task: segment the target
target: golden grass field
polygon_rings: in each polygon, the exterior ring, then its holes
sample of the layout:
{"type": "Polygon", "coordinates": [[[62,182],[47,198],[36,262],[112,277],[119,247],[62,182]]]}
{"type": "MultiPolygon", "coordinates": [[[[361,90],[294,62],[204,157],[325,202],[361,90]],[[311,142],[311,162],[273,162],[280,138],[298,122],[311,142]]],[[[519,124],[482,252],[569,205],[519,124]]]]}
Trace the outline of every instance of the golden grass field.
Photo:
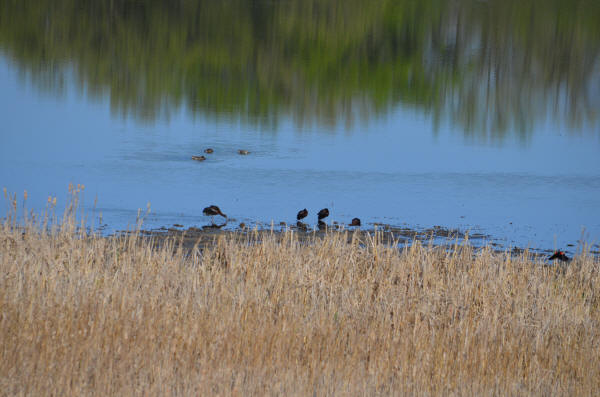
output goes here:
{"type": "Polygon", "coordinates": [[[223,236],[203,249],[181,250],[173,240],[156,247],[152,240],[135,233],[126,237],[102,237],[79,232],[73,220],[45,226],[34,220],[20,227],[9,217],[0,227],[0,395],[163,395],[447,395],[598,395],[600,391],[600,261],[582,251],[568,266],[551,267],[525,253],[518,257],[460,244],[450,251],[418,243],[400,250],[377,240],[338,232],[300,242],[295,233],[223,236]]]}

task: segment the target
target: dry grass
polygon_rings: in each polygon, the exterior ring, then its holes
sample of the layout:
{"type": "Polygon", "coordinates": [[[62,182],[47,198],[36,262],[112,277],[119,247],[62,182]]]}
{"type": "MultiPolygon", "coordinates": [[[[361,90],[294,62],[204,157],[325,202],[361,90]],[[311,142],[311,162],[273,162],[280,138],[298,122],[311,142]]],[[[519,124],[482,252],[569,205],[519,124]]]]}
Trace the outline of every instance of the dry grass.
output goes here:
{"type": "Polygon", "coordinates": [[[72,222],[45,229],[30,223],[24,232],[9,219],[0,228],[0,395],[482,395],[593,395],[600,390],[599,259],[582,254],[561,272],[525,256],[515,257],[460,246],[451,252],[418,244],[401,251],[374,240],[348,243],[344,233],[336,233],[302,244],[290,233],[253,240],[253,235],[221,238],[212,247],[187,253],[177,250],[175,242],[154,250],[149,240],[133,235],[126,238],[100,238],[79,233],[72,222]]]}

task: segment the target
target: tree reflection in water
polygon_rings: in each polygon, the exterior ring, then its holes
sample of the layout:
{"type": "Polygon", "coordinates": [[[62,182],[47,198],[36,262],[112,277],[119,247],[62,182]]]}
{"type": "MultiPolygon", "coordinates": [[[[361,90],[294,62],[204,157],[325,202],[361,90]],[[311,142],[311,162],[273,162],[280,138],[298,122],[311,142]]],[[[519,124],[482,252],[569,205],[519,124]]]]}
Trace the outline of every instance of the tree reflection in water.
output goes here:
{"type": "Polygon", "coordinates": [[[513,131],[525,139],[535,123],[550,116],[575,128],[597,121],[599,105],[600,2],[578,1],[491,0],[486,2],[433,0],[375,1],[350,0],[228,1],[184,1],[116,0],[108,2],[72,0],[39,0],[34,2],[10,1],[0,2],[0,48],[33,78],[39,87],[58,92],[70,78],[70,70],[91,97],[109,93],[113,111],[151,120],[184,106],[194,113],[275,125],[282,115],[293,117],[298,123],[315,122],[327,124],[352,123],[355,117],[366,118],[384,114],[397,106],[411,107],[432,115],[437,123],[448,120],[462,127],[466,134],[489,135],[496,140],[513,131]]]}

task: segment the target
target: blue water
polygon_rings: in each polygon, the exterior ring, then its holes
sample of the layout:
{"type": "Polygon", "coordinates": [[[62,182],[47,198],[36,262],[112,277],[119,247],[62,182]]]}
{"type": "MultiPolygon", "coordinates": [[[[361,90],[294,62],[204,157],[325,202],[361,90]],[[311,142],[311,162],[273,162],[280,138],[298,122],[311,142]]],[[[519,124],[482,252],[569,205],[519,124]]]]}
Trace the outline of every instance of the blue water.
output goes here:
{"type": "MultiPolygon", "coordinates": [[[[578,243],[580,237],[591,244],[600,241],[600,125],[585,125],[575,132],[555,121],[539,121],[526,139],[513,132],[501,138],[471,137],[449,122],[434,123],[430,116],[417,110],[399,107],[377,117],[344,122],[302,124],[289,115],[281,115],[277,124],[241,121],[234,115],[217,119],[193,115],[180,108],[155,121],[144,121],[112,110],[109,94],[92,97],[76,84],[67,84],[60,94],[39,89],[8,58],[0,56],[0,186],[21,197],[24,190],[28,192],[27,208],[42,211],[49,195],[58,197],[58,209],[66,205],[68,183],[85,184],[83,203],[91,221],[108,225],[108,230],[123,229],[136,223],[137,210],[152,207],[144,226],[154,228],[180,223],[186,227],[211,223],[201,212],[206,205],[218,204],[231,218],[227,228],[235,228],[239,223],[267,225],[294,221],[297,210],[307,207],[310,223],[316,223],[316,211],[327,206],[331,211],[330,221],[347,222],[359,216],[367,227],[382,223],[419,229],[436,225],[485,233],[503,245],[549,249],[578,243]],[[191,155],[201,155],[208,146],[216,151],[203,163],[190,160],[191,155]],[[250,150],[249,156],[239,156],[237,149],[250,150]]],[[[0,217],[6,216],[8,204],[2,197],[0,217]]]]}

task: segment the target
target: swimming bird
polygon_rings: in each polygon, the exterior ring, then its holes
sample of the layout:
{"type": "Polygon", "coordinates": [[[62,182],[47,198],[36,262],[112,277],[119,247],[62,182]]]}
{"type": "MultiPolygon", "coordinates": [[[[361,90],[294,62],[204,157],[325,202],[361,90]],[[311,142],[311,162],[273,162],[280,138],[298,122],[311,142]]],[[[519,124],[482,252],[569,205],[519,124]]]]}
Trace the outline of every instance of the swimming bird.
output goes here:
{"type": "Polygon", "coordinates": [[[297,213],[297,219],[298,221],[304,218],[308,215],[308,210],[305,208],[297,213]]]}
{"type": "Polygon", "coordinates": [[[326,208],[322,209],[318,212],[318,219],[319,221],[329,216],[329,210],[326,208]]]}
{"type": "Polygon", "coordinates": [[[203,151],[208,154],[209,154],[214,152],[215,151],[211,148],[208,148],[203,151]]]}
{"type": "Polygon", "coordinates": [[[361,226],[361,222],[359,218],[353,218],[350,224],[348,225],[351,226],[361,226]]]}
{"type": "Polygon", "coordinates": [[[205,156],[196,156],[195,155],[191,156],[192,160],[201,161],[207,160],[205,156]]]}
{"type": "Polygon", "coordinates": [[[240,149],[239,151],[238,149],[238,153],[241,155],[248,155],[250,152],[247,150],[240,149]]]}
{"type": "Polygon", "coordinates": [[[212,217],[212,221],[214,224],[214,216],[219,215],[224,217],[227,218],[227,215],[222,212],[219,207],[215,205],[210,206],[203,209],[203,214],[207,216],[211,216],[212,217]]]}
{"type": "Polygon", "coordinates": [[[565,252],[558,250],[554,252],[553,255],[548,258],[549,260],[553,260],[557,259],[561,261],[566,262],[570,260],[572,258],[568,258],[565,253],[565,252]]]}

